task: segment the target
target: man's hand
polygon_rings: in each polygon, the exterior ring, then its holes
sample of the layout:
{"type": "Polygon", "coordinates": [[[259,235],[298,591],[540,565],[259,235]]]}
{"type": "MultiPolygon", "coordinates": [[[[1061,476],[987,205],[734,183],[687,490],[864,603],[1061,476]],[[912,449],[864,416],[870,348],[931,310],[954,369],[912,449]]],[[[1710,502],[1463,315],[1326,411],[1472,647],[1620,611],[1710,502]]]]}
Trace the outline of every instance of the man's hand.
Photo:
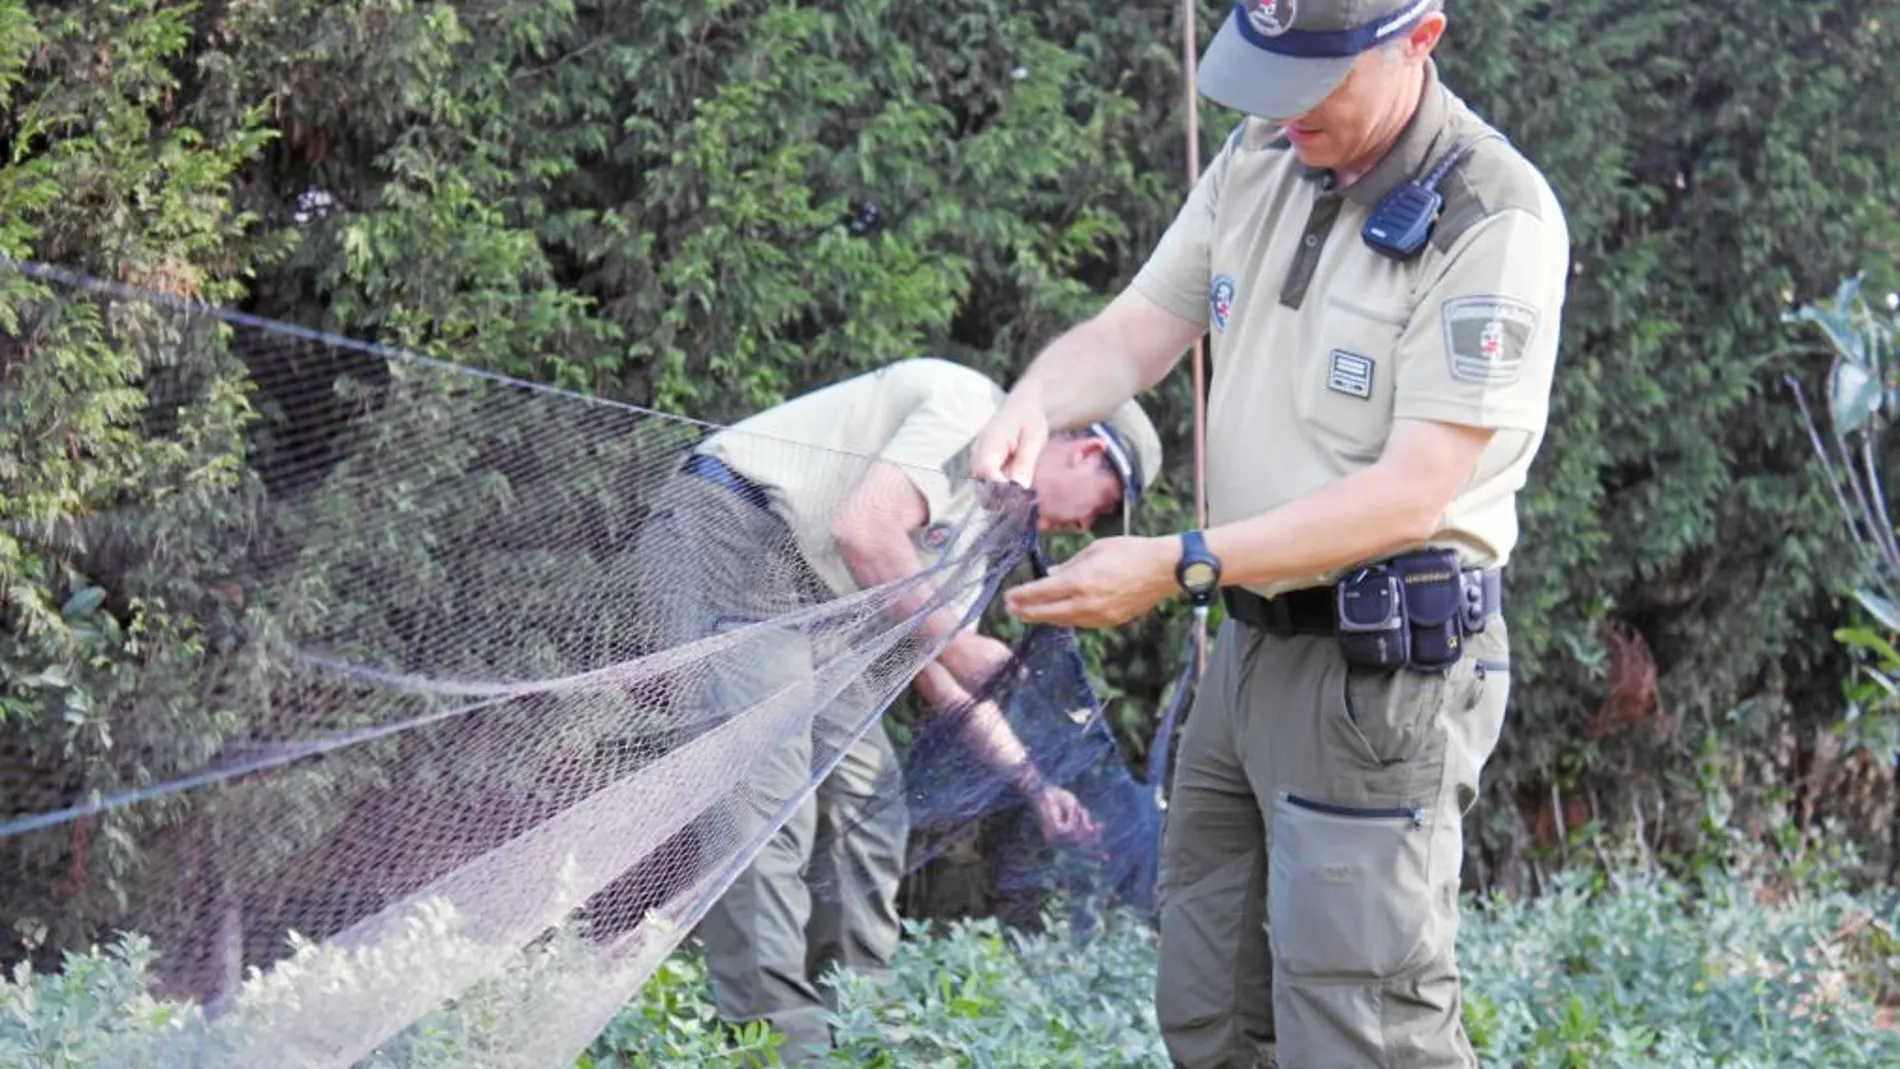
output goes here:
{"type": "Polygon", "coordinates": [[[1090,849],[1099,845],[1102,827],[1072,793],[1061,787],[1042,785],[1029,795],[1028,802],[1044,838],[1054,844],[1090,849]]]}
{"type": "Polygon", "coordinates": [[[1179,589],[1172,570],[1179,556],[1178,543],[1172,538],[1115,537],[1097,540],[1068,560],[1052,567],[1047,577],[1007,591],[1004,599],[1010,612],[1026,622],[1085,627],[1113,627],[1148,612],[1179,589]]]}
{"type": "Polygon", "coordinates": [[[1049,422],[1039,401],[1027,395],[1012,394],[973,440],[970,448],[971,476],[977,480],[1007,480],[1026,488],[1031,487],[1037,463],[1050,435],[1049,422]]]}

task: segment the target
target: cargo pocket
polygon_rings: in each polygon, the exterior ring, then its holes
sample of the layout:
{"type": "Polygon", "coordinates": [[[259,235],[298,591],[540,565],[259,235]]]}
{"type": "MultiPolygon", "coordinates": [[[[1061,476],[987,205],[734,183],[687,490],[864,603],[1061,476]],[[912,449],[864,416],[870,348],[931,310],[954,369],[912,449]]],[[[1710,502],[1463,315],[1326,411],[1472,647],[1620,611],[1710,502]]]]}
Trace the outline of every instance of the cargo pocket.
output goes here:
{"type": "Polygon", "coordinates": [[[1429,868],[1432,814],[1426,807],[1367,808],[1329,803],[1282,791],[1276,797],[1269,869],[1269,883],[1276,965],[1292,976],[1376,982],[1427,960],[1432,955],[1429,868]]]}
{"type": "Polygon", "coordinates": [[[1279,1051],[1283,1064],[1389,1064],[1387,1037],[1393,1007],[1384,995],[1392,979],[1430,964],[1439,955],[1435,937],[1438,925],[1429,886],[1433,811],[1420,807],[1369,808],[1334,804],[1283,791],[1276,794],[1269,868],[1270,912],[1275,978],[1274,1002],[1279,1051]]]}

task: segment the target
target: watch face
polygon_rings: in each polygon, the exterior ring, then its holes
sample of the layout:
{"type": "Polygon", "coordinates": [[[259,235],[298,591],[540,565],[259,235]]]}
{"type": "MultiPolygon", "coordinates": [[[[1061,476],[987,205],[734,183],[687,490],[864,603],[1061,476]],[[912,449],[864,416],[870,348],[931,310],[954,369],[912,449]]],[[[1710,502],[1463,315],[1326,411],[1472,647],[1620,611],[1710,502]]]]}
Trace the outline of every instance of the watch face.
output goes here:
{"type": "Polygon", "coordinates": [[[1183,568],[1182,578],[1183,584],[1191,589],[1205,589],[1214,583],[1216,577],[1212,566],[1204,562],[1191,562],[1183,568]]]}

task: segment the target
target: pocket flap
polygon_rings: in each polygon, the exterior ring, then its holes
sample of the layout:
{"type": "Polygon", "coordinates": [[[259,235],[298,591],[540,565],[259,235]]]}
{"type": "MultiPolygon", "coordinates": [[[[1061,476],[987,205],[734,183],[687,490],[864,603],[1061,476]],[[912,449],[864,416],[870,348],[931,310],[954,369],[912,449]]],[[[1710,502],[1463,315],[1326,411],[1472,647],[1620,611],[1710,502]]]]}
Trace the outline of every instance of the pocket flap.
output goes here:
{"type": "Polygon", "coordinates": [[[1404,583],[1407,614],[1415,626],[1432,627],[1445,624],[1461,611],[1462,587],[1460,580],[1460,565],[1456,552],[1451,550],[1431,550],[1405,556],[1394,562],[1404,583]]]}

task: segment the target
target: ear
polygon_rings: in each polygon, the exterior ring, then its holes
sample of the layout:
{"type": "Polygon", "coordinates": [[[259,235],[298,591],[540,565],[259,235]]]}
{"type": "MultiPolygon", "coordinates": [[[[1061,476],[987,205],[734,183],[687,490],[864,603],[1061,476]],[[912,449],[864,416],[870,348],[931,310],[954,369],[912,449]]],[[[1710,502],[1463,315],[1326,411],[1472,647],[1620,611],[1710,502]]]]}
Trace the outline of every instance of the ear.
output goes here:
{"type": "Polygon", "coordinates": [[[1430,55],[1443,36],[1448,20],[1442,10],[1433,12],[1423,17],[1406,36],[1405,52],[1409,59],[1420,60],[1430,55]]]}
{"type": "Polygon", "coordinates": [[[1076,466],[1085,466],[1098,462],[1107,449],[1107,445],[1100,437],[1090,434],[1072,439],[1074,444],[1073,461],[1076,466]]]}

